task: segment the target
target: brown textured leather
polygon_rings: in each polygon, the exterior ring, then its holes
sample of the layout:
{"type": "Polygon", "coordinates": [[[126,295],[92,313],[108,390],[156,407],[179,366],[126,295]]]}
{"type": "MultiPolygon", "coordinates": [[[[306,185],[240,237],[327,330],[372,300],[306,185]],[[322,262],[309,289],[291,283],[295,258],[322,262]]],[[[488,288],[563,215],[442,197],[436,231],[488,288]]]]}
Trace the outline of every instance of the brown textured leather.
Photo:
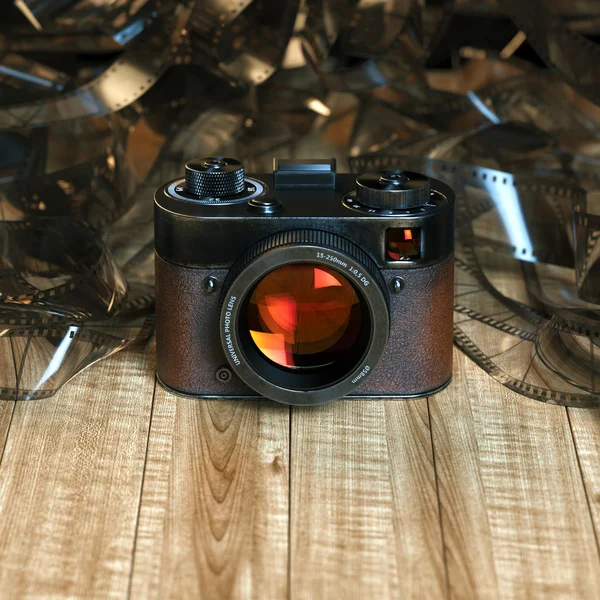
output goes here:
{"type": "MultiPolygon", "coordinates": [[[[401,396],[422,395],[443,385],[450,379],[452,372],[453,273],[454,261],[451,257],[440,263],[425,268],[401,270],[384,269],[380,271],[387,283],[395,277],[402,277],[405,283],[402,293],[390,295],[390,336],[385,354],[372,374],[351,396],[401,396]]],[[[205,396],[241,396],[257,395],[236,376],[226,383],[217,382],[215,375],[218,368],[228,364],[222,349],[218,328],[220,288],[211,294],[204,293],[201,282],[208,276],[215,277],[220,285],[226,277],[227,269],[195,269],[178,266],[163,260],[156,255],[156,305],[157,373],[163,383],[183,393],[205,396]]]]}
{"type": "Polygon", "coordinates": [[[427,267],[402,271],[387,269],[381,271],[386,283],[399,275],[406,283],[400,294],[390,294],[390,335],[386,349],[378,365],[372,374],[352,395],[366,396],[371,395],[423,395],[447,383],[452,374],[454,260],[453,256],[440,263],[427,267]]]}
{"type": "Polygon", "coordinates": [[[184,268],[165,261],[156,254],[156,313],[157,373],[162,383],[181,392],[197,395],[257,395],[236,376],[226,383],[218,382],[215,375],[220,366],[229,366],[222,349],[219,332],[220,287],[210,295],[202,290],[202,281],[209,276],[215,277],[221,285],[228,270],[184,268]]]}

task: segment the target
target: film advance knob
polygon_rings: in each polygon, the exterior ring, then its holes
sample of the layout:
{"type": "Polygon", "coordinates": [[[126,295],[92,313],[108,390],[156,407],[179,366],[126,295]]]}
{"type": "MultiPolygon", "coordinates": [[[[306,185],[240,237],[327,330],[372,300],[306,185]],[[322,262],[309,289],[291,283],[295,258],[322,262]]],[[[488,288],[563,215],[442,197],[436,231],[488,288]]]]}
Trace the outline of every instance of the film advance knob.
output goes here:
{"type": "Polygon", "coordinates": [[[217,198],[231,196],[243,192],[245,188],[244,175],[244,165],[236,159],[223,157],[206,157],[188,161],[185,166],[185,183],[186,191],[200,197],[212,197],[217,198]]]}
{"type": "Polygon", "coordinates": [[[425,205],[429,201],[431,191],[429,178],[424,175],[414,172],[398,170],[380,170],[382,171],[364,173],[356,179],[357,189],[357,198],[360,203],[371,208],[385,210],[408,209],[425,205]]]}

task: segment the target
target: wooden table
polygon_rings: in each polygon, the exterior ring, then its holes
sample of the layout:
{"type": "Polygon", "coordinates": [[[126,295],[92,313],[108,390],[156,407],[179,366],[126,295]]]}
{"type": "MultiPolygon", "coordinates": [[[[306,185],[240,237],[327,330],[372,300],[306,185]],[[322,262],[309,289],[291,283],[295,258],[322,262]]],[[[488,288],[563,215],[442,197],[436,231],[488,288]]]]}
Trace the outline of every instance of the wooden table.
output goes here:
{"type": "Polygon", "coordinates": [[[429,399],[406,401],[341,401],[317,408],[293,409],[263,401],[199,401],[172,396],[154,383],[154,345],[124,351],[84,372],[51,399],[29,402],[0,402],[0,598],[166,598],[347,599],[426,598],[599,598],[600,568],[597,534],[600,523],[600,411],[567,409],[538,403],[506,390],[456,350],[454,381],[448,389],[429,399]]]}

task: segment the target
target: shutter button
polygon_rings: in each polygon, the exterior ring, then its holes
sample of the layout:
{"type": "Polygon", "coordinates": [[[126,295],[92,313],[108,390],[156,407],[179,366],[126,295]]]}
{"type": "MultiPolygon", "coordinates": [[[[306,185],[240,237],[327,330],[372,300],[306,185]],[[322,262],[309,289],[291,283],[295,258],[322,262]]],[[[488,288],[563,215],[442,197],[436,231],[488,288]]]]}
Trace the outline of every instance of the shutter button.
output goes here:
{"type": "Polygon", "coordinates": [[[272,196],[258,196],[248,201],[248,209],[252,212],[259,212],[265,214],[273,213],[282,210],[282,206],[278,199],[272,196]]]}

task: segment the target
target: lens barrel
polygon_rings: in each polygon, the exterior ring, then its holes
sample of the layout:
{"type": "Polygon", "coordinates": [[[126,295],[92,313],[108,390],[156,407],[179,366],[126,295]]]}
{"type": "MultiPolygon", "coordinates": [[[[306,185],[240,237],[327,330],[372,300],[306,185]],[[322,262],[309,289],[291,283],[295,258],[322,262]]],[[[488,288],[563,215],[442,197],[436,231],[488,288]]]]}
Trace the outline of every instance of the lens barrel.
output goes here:
{"type": "Polygon", "coordinates": [[[285,403],[302,405],[319,404],[343,397],[352,392],[373,371],[385,349],[389,332],[389,314],[387,289],[376,265],[362,250],[344,238],[328,232],[307,229],[282,232],[265,239],[254,246],[233,265],[223,286],[220,325],[221,340],[225,354],[232,368],[245,383],[267,398],[285,403]]]}

